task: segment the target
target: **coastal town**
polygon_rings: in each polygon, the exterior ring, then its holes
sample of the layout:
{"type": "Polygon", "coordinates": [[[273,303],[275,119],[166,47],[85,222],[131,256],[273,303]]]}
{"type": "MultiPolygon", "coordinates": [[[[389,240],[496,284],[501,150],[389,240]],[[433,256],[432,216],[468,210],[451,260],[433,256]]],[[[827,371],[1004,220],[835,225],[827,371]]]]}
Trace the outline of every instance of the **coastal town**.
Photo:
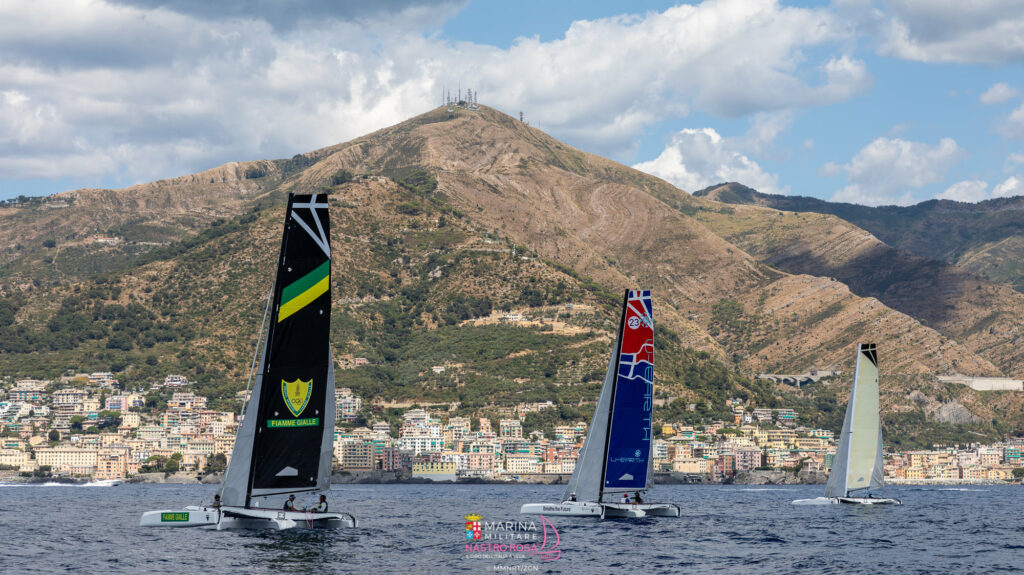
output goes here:
{"type": "MultiPolygon", "coordinates": [[[[184,474],[196,477],[224,471],[231,455],[245,391],[237,394],[238,409],[227,411],[211,409],[207,398],[192,391],[195,383],[180,375],[168,375],[145,390],[125,391],[111,372],[68,375],[57,380],[7,379],[0,382],[0,481],[51,480],[128,480],[141,476],[184,474]]],[[[558,408],[549,401],[495,409],[491,417],[456,415],[458,405],[403,408],[391,421],[367,419],[363,400],[344,387],[336,390],[337,420],[334,442],[334,465],[337,475],[368,478],[384,476],[425,481],[490,480],[549,482],[564,480],[573,470],[588,427],[585,422],[553,426],[553,430],[523,429],[528,414],[558,408]]],[[[747,472],[775,471],[822,477],[831,468],[836,449],[833,431],[801,426],[798,413],[790,409],[755,408],[736,399],[728,401],[733,419],[688,425],[666,422],[656,429],[653,450],[655,472],[694,482],[728,482],[747,472]]],[[[935,446],[929,450],[887,453],[885,468],[887,480],[896,483],[995,483],[1019,481],[1024,474],[1024,438],[1008,438],[996,444],[935,446]]]]}

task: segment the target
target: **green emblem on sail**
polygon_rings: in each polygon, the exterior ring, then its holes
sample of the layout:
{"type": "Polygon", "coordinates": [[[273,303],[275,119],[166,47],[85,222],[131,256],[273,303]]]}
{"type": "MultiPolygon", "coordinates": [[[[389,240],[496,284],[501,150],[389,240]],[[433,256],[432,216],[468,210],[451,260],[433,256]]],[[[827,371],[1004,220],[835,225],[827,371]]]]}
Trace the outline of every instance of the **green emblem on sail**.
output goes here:
{"type": "Polygon", "coordinates": [[[290,382],[282,380],[282,395],[286,405],[293,416],[297,417],[301,414],[308,404],[311,396],[312,388],[312,380],[307,381],[297,380],[290,382]]]}

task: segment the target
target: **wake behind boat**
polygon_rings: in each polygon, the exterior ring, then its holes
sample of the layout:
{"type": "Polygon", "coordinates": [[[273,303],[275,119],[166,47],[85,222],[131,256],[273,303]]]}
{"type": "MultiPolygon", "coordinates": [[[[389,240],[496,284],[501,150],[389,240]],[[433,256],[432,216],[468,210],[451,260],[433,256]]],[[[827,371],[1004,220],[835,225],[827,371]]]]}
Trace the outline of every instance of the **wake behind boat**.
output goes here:
{"type": "Polygon", "coordinates": [[[626,290],[618,334],[595,412],[576,466],[559,504],[523,504],[520,513],[583,517],[609,517],[680,516],[680,507],[670,503],[648,503],[639,501],[637,495],[645,492],[653,486],[653,459],[651,455],[653,391],[653,335],[652,303],[650,291],[626,290]],[[624,497],[633,492],[634,498],[624,497]]]}
{"type": "Polygon", "coordinates": [[[866,505],[901,504],[901,500],[873,497],[870,493],[866,496],[854,496],[854,493],[882,487],[884,483],[884,466],[882,450],[882,436],[879,409],[879,386],[876,345],[872,344],[859,344],[856,368],[839,444],[823,497],[792,501],[797,505],[857,504],[866,505]]]}
{"type": "Polygon", "coordinates": [[[228,468],[220,489],[222,504],[145,512],[139,523],[143,526],[233,528],[355,527],[356,521],[352,514],[275,509],[260,504],[261,498],[274,497],[282,502],[290,494],[329,491],[336,405],[333,363],[329,340],[331,304],[329,222],[326,195],[290,195],[272,304],[268,304],[270,324],[263,342],[263,350],[228,468]]]}

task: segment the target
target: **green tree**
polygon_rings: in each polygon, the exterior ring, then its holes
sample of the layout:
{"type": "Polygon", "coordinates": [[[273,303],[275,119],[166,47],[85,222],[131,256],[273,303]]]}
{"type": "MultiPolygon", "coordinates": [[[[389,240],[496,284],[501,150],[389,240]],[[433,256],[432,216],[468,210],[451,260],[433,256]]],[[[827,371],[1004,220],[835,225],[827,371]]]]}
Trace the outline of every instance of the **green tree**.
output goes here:
{"type": "Polygon", "coordinates": [[[208,474],[210,473],[223,472],[227,466],[227,459],[225,453],[216,453],[208,458],[204,472],[208,474]]]}
{"type": "Polygon", "coordinates": [[[167,461],[164,466],[164,472],[168,474],[174,473],[180,470],[180,463],[182,456],[180,453],[174,453],[167,461]]]}
{"type": "Polygon", "coordinates": [[[60,435],[59,431],[55,430],[51,430],[48,435],[48,439],[53,442],[56,442],[60,440],[60,435]]]}

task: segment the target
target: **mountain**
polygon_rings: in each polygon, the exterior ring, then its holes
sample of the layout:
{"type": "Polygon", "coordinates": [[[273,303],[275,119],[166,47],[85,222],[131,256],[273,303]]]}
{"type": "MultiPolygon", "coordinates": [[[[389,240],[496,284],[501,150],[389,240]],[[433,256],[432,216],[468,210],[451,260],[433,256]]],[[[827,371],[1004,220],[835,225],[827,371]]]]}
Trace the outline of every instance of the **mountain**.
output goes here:
{"type": "Polygon", "coordinates": [[[947,200],[931,200],[911,206],[885,206],[873,207],[826,201],[809,197],[764,194],[736,183],[727,183],[709,187],[693,194],[725,203],[755,205],[796,212],[810,212],[835,215],[871,233],[888,245],[921,257],[950,263],[994,282],[1008,285],[1019,291],[1024,291],[1024,197],[999,198],[973,203],[966,203],[947,200]]]}
{"type": "MultiPolygon", "coordinates": [[[[960,319],[937,326],[927,311],[864,294],[856,273],[847,274],[850,286],[832,273],[842,265],[838,258],[823,260],[820,268],[771,258],[770,244],[754,239],[779,218],[777,210],[736,207],[690,195],[657,178],[573,148],[502,113],[483,106],[478,110],[441,108],[352,141],[282,160],[230,164],[201,174],[119,190],[83,190],[0,208],[5,256],[0,277],[0,374],[53,376],[67,369],[114,369],[132,386],[173,371],[189,375],[223,407],[243,387],[273,267],[286,191],[331,191],[335,307],[331,332],[339,363],[338,383],[375,402],[384,417],[388,406],[459,402],[457,413],[485,413],[525,401],[556,400],[562,419],[586,417],[604,371],[623,288],[643,286],[654,289],[659,343],[657,412],[666,419],[693,421],[706,415],[728,415],[725,399],[738,397],[764,407],[796,407],[805,423],[838,428],[856,341],[873,340],[881,345],[887,382],[884,408],[915,442],[951,436],[968,429],[989,436],[1023,422],[1019,400],[984,401],[973,390],[938,383],[933,375],[956,371],[977,375],[1018,373],[1010,335],[998,331],[959,341],[938,328],[952,330],[960,319]],[[846,374],[837,382],[798,390],[750,378],[756,373],[799,373],[811,368],[841,368],[846,374]]],[[[1004,292],[983,287],[988,306],[1012,313],[1019,303],[1004,292]]],[[[786,241],[820,251],[817,239],[786,234],[786,241]]]]}
{"type": "MultiPolygon", "coordinates": [[[[1007,286],[993,283],[953,265],[917,256],[884,244],[868,232],[835,216],[808,212],[781,212],[774,208],[738,205],[726,210],[705,210],[695,216],[717,233],[766,264],[789,273],[822,275],[834,278],[861,296],[875,298],[887,306],[905,313],[991,362],[1004,374],[1021,377],[1024,355],[1018,344],[1019,334],[1024,333],[1024,295],[1007,286]]],[[[952,370],[965,370],[957,363],[952,370]]]]}

